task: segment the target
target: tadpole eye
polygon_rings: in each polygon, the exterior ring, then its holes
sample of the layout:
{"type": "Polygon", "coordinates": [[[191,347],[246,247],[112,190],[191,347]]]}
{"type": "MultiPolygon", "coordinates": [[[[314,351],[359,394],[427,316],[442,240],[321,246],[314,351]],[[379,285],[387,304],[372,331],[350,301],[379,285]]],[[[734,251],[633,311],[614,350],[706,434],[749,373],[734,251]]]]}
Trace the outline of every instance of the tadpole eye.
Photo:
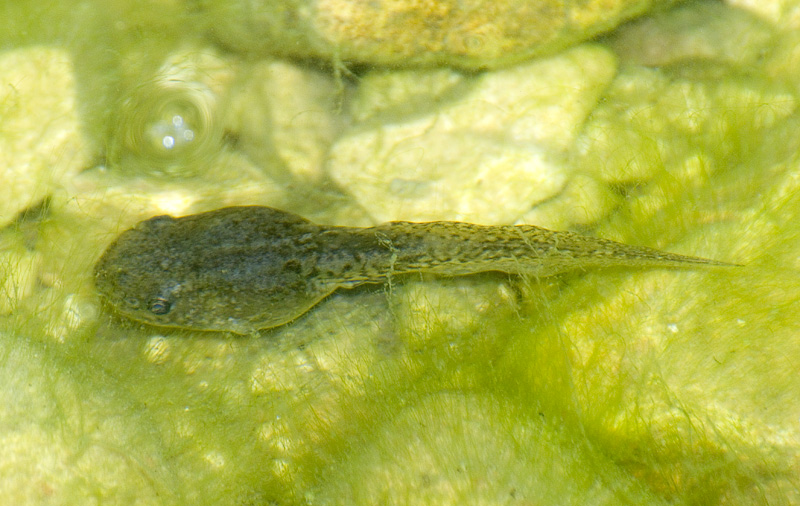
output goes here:
{"type": "Polygon", "coordinates": [[[154,298],[149,304],[149,308],[150,312],[156,315],[163,315],[169,313],[171,307],[171,303],[167,300],[163,298],[154,298]]]}

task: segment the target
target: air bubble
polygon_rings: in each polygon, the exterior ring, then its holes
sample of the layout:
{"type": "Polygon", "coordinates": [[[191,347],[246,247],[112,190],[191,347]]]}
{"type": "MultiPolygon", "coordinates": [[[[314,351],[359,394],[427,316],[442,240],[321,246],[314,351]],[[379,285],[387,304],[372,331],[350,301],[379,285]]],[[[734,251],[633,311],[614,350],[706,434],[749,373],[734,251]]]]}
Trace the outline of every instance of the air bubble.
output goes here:
{"type": "Polygon", "coordinates": [[[128,170],[171,176],[195,176],[196,168],[209,166],[221,149],[221,129],[218,124],[217,111],[217,98],[206,86],[196,83],[168,81],[151,83],[136,90],[134,95],[124,100],[120,111],[119,130],[113,142],[110,158],[113,163],[128,170]]]}

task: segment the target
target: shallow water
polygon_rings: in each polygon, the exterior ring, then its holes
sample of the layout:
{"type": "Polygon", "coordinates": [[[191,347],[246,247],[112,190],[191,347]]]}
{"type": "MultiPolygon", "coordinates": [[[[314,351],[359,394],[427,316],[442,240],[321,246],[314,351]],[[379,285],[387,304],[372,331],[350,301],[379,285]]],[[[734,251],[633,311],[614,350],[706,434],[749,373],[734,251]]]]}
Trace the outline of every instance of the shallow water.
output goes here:
{"type": "Polygon", "coordinates": [[[240,503],[339,504],[398,503],[409,496],[421,503],[520,502],[551,496],[554,502],[721,503],[796,504],[799,390],[796,386],[798,215],[797,27],[777,9],[749,12],[714,2],[688,4],[682,10],[627,26],[605,38],[542,59],[488,71],[379,67],[334,59],[299,59],[278,47],[274,55],[242,50],[211,28],[225,16],[225,4],[115,2],[6,3],[0,8],[3,81],[0,103],[1,217],[0,296],[0,440],[1,494],[16,504],[83,503],[90,497],[108,503],[236,504],[240,503]],[[91,269],[117,235],[144,219],[250,204],[268,205],[307,217],[325,226],[373,226],[388,220],[468,220],[491,225],[532,224],[666,250],[748,264],[737,270],[578,272],[545,280],[488,275],[442,280],[418,275],[335,294],[292,323],[254,338],[148,327],[117,317],[100,303],[91,269]]]}

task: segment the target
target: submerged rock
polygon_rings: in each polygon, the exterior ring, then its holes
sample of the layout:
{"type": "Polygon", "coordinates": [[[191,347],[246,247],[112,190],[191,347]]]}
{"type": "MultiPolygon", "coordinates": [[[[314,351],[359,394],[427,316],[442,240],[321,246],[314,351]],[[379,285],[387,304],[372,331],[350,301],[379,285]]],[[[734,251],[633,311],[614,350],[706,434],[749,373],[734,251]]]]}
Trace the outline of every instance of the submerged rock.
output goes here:
{"type": "Polygon", "coordinates": [[[561,0],[542,0],[534,2],[521,2],[514,0],[489,0],[383,1],[331,0],[275,2],[263,0],[209,3],[204,14],[211,35],[226,46],[240,52],[262,54],[279,54],[391,66],[444,65],[475,69],[505,66],[534,56],[555,52],[612,29],[627,20],[646,13],[657,5],[661,8],[675,4],[674,0],[655,2],[648,0],[596,0],[577,2],[561,0]]]}
{"type": "Polygon", "coordinates": [[[48,47],[32,47],[0,53],[0,156],[0,226],[9,224],[19,212],[43,200],[88,163],[89,151],[87,143],[81,133],[72,60],[67,51],[48,47]]]}

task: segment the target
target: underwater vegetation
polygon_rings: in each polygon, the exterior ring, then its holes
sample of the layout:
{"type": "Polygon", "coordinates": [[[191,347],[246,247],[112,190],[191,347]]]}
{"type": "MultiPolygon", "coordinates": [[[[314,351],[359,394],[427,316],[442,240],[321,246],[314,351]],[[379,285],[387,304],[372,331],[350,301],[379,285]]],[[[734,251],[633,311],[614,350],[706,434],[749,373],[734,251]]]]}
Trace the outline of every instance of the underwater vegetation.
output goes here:
{"type": "MultiPolygon", "coordinates": [[[[455,2],[255,1],[115,2],[6,2],[0,4],[0,443],[0,496],[13,504],[627,504],[799,504],[800,498],[799,300],[800,146],[798,109],[800,37],[796,0],[656,2],[455,2]],[[112,309],[93,273],[105,250],[138,223],[188,223],[163,216],[215,216],[243,206],[267,206],[309,233],[301,236],[346,276],[322,288],[326,298],[314,306],[271,298],[272,307],[289,312],[291,323],[244,334],[148,325],[112,309]],[[426,273],[403,252],[430,252],[448,241],[425,242],[435,230],[445,236],[484,231],[464,254],[491,257],[489,244],[519,231],[550,239],[536,252],[563,252],[569,239],[594,247],[623,244],[640,253],[656,250],[744,264],[732,269],[589,269],[587,264],[549,277],[510,267],[468,275],[447,251],[438,272],[426,273]],[[354,239],[377,262],[372,277],[344,269],[354,239]],[[446,226],[386,222],[449,222],[446,226]]],[[[152,248],[133,246],[111,263],[116,276],[140,275],[187,291],[192,288],[163,255],[173,245],[156,241],[152,248]]],[[[208,235],[185,234],[201,257],[244,230],[225,220],[208,235]]],[[[296,281],[331,279],[311,275],[319,255],[279,264],[295,275],[279,285],[290,296],[296,281]]],[[[226,321],[238,305],[264,308],[263,300],[241,299],[216,314],[226,321]]],[[[168,316],[174,302],[158,295],[144,305],[168,316]]],[[[216,286],[207,282],[195,305],[205,310],[216,286]]],[[[258,272],[242,268],[237,281],[258,287],[258,272]]]]}

